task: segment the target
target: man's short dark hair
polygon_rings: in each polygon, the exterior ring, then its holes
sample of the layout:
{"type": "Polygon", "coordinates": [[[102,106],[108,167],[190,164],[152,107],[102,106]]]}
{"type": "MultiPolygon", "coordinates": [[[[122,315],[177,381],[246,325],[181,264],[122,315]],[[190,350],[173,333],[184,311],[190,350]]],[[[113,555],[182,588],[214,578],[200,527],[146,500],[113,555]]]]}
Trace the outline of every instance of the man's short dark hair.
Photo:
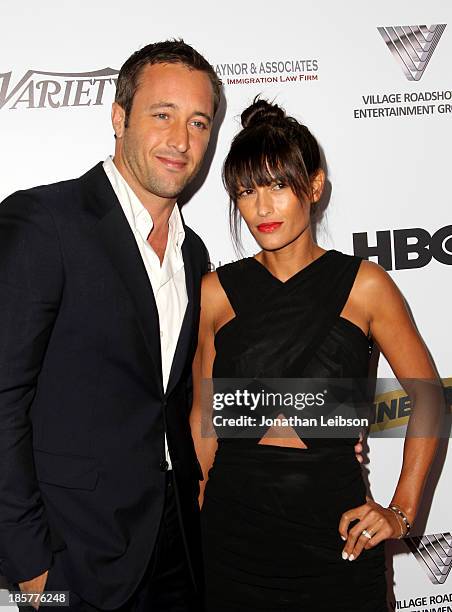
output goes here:
{"type": "Polygon", "coordinates": [[[166,63],[179,63],[190,69],[205,72],[208,76],[211,82],[213,92],[214,114],[219,106],[221,91],[221,81],[210,63],[197,51],[181,39],[173,39],[149,44],[131,55],[121,67],[118,77],[115,100],[125,111],[125,126],[127,127],[129,115],[131,111],[134,96],[138,87],[140,74],[145,66],[166,63]]]}

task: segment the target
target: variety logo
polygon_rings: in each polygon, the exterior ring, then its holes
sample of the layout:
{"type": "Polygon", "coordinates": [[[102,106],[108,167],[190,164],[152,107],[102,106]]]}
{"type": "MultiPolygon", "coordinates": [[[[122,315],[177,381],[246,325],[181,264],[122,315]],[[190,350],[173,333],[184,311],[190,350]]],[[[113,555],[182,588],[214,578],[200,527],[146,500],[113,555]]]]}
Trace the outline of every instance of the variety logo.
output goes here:
{"type": "Polygon", "coordinates": [[[450,532],[438,534],[407,538],[406,542],[411,551],[425,571],[433,584],[443,584],[447,579],[452,567],[452,536],[450,532]]]}
{"type": "Polygon", "coordinates": [[[411,81],[419,81],[422,77],[427,66],[446,27],[446,24],[438,24],[428,27],[424,25],[410,26],[392,26],[378,27],[378,30],[392,54],[399,63],[407,79],[411,81]]]}
{"type": "Polygon", "coordinates": [[[29,70],[15,84],[11,84],[12,72],[0,74],[0,110],[4,108],[13,109],[24,108],[28,109],[37,108],[55,108],[85,106],[95,106],[102,105],[105,93],[110,86],[115,89],[118,71],[110,67],[96,71],[79,73],[63,73],[29,70]]]}
{"type": "Polygon", "coordinates": [[[379,264],[387,270],[420,268],[426,266],[433,258],[439,262],[448,265],[452,265],[452,224],[439,229],[432,235],[426,230],[422,228],[417,228],[376,231],[376,246],[369,245],[367,232],[353,233],[353,244],[354,254],[363,258],[376,257],[379,264]]]}

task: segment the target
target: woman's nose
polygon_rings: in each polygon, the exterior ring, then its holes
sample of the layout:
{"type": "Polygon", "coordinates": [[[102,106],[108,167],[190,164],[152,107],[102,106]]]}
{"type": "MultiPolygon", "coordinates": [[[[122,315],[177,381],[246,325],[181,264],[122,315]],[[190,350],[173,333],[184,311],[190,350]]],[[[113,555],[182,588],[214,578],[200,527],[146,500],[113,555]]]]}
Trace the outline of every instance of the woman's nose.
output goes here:
{"type": "Polygon", "coordinates": [[[257,198],[256,202],[257,212],[259,216],[265,217],[270,215],[273,211],[273,206],[271,196],[263,190],[257,190],[257,198]]]}

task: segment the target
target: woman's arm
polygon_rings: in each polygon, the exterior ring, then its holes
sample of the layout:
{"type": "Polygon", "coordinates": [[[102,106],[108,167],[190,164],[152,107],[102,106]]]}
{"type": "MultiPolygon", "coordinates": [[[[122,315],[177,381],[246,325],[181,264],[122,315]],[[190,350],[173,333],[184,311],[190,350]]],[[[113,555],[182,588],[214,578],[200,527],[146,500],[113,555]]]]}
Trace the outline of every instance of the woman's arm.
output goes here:
{"type": "Polygon", "coordinates": [[[212,405],[209,401],[209,387],[212,377],[212,367],[215,355],[214,339],[216,322],[218,317],[218,311],[221,306],[219,298],[222,290],[216,273],[209,273],[203,277],[201,291],[201,308],[198,344],[193,363],[193,402],[190,417],[191,430],[198,459],[201,465],[204,479],[200,484],[200,505],[202,505],[204,490],[208,477],[208,472],[212,465],[217,447],[217,440],[211,422],[211,409],[212,405]]]}
{"type": "MultiPolygon", "coordinates": [[[[382,268],[370,262],[362,262],[357,279],[355,296],[366,311],[371,333],[395,374],[410,397],[413,409],[404,445],[403,463],[398,483],[390,504],[399,506],[411,525],[417,513],[426,479],[435,454],[438,442],[438,431],[443,409],[443,396],[440,382],[428,351],[415,326],[402,295],[390,277],[382,268]]],[[[370,548],[385,539],[399,536],[407,530],[400,516],[370,500],[366,504],[343,514],[339,528],[341,536],[347,540],[344,551],[348,558],[356,558],[362,550],[370,548]],[[376,534],[370,538],[362,535],[363,530],[376,534]],[[350,522],[359,519],[358,523],[348,532],[350,522]]]]}

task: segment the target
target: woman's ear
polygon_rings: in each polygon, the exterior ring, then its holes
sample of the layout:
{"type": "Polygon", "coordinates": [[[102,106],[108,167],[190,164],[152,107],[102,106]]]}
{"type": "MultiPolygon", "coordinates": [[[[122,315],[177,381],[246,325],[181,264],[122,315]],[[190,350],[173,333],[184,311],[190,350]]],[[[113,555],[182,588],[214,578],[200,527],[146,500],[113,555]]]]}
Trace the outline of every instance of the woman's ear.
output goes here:
{"type": "Polygon", "coordinates": [[[316,172],[311,179],[312,203],[315,203],[319,201],[323,192],[326,177],[323,169],[319,168],[316,172]]]}

